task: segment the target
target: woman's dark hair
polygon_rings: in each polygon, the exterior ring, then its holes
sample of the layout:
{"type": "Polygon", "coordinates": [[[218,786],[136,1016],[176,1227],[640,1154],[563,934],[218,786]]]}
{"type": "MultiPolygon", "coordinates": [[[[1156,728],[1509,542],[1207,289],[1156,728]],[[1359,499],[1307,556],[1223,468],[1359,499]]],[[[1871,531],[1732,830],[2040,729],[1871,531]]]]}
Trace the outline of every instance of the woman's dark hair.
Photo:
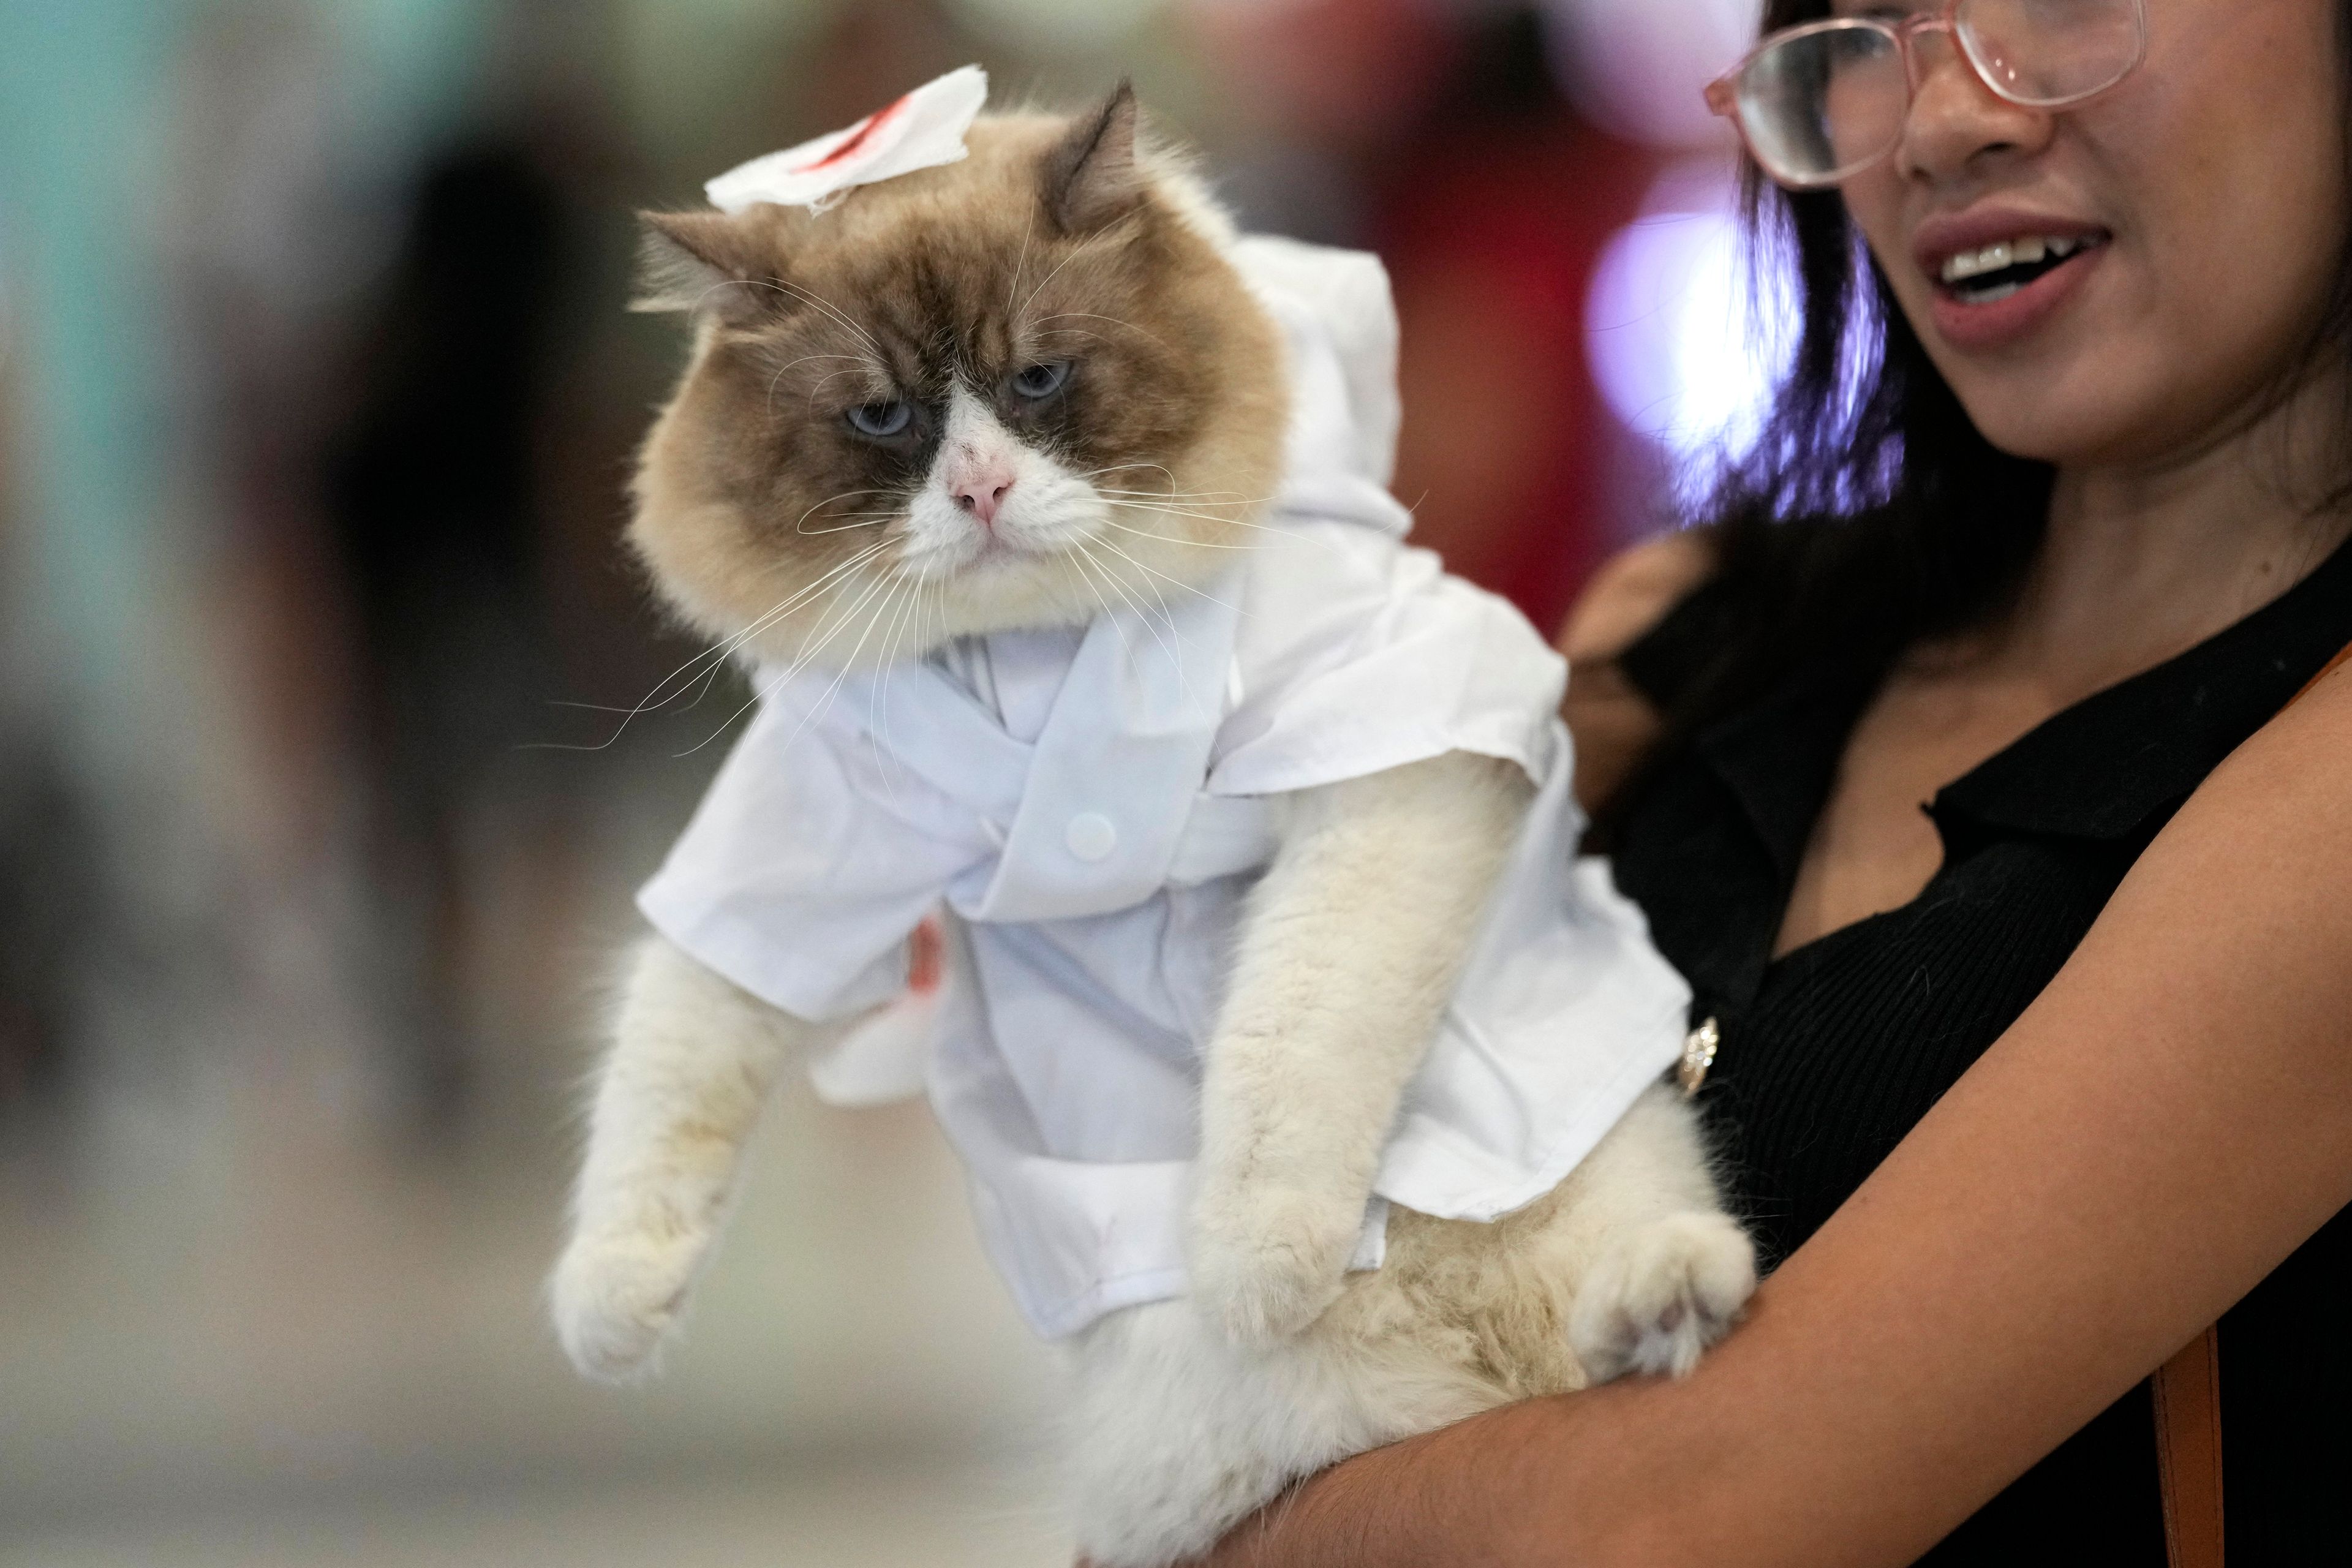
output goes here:
{"type": "MultiPolygon", "coordinates": [[[[1698,621],[1675,639],[1705,649],[1680,665],[1666,698],[1666,733],[1610,806],[1620,807],[1709,723],[1753,701],[1801,668],[1828,667],[1842,679],[1874,683],[1895,655],[1918,639],[1965,629],[1999,615],[2020,587],[2044,533],[2052,469],[1997,450],[1979,434],[1918,342],[1833,191],[1794,195],[1770,184],[1751,163],[1746,172],[1744,211],[1756,273],[1792,272],[1800,321],[1790,365],[1755,446],[1726,470],[1695,518],[1711,533],[1720,565],[1714,581],[1684,610],[1698,621]]],[[[2315,369],[2352,338],[2352,256],[2347,258],[2305,367],[2315,369]]],[[[1765,33],[1828,15],[1828,0],[1767,0],[1761,26],[1765,33]]],[[[2352,83],[2352,0],[2342,0],[2336,22],[2346,82],[2352,83]]],[[[1605,844],[1618,813],[1604,808],[1598,826],[1605,844]]],[[[2330,502],[2352,499],[2351,481],[2330,502]]]]}

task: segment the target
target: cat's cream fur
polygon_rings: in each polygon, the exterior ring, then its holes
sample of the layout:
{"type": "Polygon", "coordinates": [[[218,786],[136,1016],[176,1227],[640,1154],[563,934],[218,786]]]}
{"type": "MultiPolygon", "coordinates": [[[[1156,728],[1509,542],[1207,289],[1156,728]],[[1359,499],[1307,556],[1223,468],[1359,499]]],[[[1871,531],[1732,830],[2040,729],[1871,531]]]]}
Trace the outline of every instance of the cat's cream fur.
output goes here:
{"type": "MultiPolygon", "coordinates": [[[[705,312],[694,366],[646,448],[635,536],[672,601],[706,629],[816,667],[908,656],[944,636],[1091,615],[1104,601],[1074,594],[1071,557],[1092,541],[1151,547],[1134,568],[1199,584],[1245,534],[1248,510],[1175,505],[1178,495],[1262,496],[1273,489],[1263,422],[1283,405],[1270,330],[1218,255],[1226,231],[1180,171],[1134,149],[1131,101],[1121,95],[1087,121],[983,120],[969,163],[900,178],[845,203],[839,253],[773,212],[729,228],[672,223],[667,277],[705,312]],[[819,404],[788,361],[838,354],[864,397],[882,398],[920,374],[834,302],[876,300],[877,281],[854,270],[861,246],[929,243],[945,222],[1012,273],[964,279],[974,300],[1008,301],[1051,268],[1041,314],[1091,317],[1142,389],[1165,367],[1105,320],[1211,357],[1121,447],[1124,411],[1071,418],[1053,442],[1026,439],[963,361],[938,384],[944,428],[919,471],[859,488],[887,497],[877,554],[781,538],[779,524],[829,479],[765,474],[726,381],[728,355],[819,404]],[[1107,532],[1121,514],[1089,471],[1141,472],[1164,473],[1168,503],[1151,541],[1107,532]],[[766,285],[826,304],[772,311],[761,299],[712,308],[708,296],[766,285]],[[1155,300],[1106,270],[1146,245],[1155,300]],[[975,473],[1005,508],[984,531],[972,521],[975,473]]],[[[1530,794],[1517,766],[1458,752],[1288,798],[1279,850],[1252,893],[1226,1002],[1207,1051],[1188,1299],[1116,1311],[1077,1336],[1074,1442],[1080,1545],[1101,1568],[1145,1568],[1194,1555],[1291,1479],[1353,1453],[1518,1397],[1574,1390],[1628,1370],[1682,1373],[1728,1326],[1755,1284],[1750,1243],[1720,1210],[1693,1118],[1677,1095],[1654,1088],[1553,1193],[1491,1225],[1391,1212],[1384,1267],[1346,1274],[1381,1151],[1530,794]]],[[[621,1379],[649,1365],[721,1223],[740,1149],[779,1072],[839,1033],[779,1014],[655,937],[635,952],[594,1098],[571,1239],[553,1278],[554,1315],[566,1351],[592,1375],[621,1379]]],[[[1049,325],[1017,317],[991,328],[1005,363],[1078,351],[1049,325]]]]}

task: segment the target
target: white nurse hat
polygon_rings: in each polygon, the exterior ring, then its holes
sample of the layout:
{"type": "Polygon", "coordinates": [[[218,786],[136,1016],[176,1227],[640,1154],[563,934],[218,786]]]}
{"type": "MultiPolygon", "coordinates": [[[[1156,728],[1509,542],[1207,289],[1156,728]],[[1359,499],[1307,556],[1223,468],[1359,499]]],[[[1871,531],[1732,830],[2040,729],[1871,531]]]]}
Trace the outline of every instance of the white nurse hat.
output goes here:
{"type": "Polygon", "coordinates": [[[820,213],[855,186],[962,160],[967,154],[963,137],[986,100],[988,88],[985,71],[974,64],[948,73],[846,128],[748,162],[708,182],[704,189],[713,206],[735,214],[759,203],[804,206],[820,213]]]}

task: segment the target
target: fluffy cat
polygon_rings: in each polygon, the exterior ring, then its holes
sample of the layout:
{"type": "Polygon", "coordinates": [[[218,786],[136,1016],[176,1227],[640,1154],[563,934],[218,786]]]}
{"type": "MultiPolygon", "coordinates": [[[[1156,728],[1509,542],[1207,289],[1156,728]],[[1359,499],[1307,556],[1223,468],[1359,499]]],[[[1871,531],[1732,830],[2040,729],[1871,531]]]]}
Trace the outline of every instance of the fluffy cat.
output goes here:
{"type": "MultiPolygon", "coordinates": [[[[647,308],[694,313],[693,359],[643,450],[631,542],[686,620],[761,667],[777,692],[815,680],[786,740],[824,730],[833,685],[874,671],[865,700],[887,705],[885,674],[948,669],[983,697],[1003,675],[972,651],[994,637],[1068,635],[1117,612],[1147,631],[1171,595],[1211,595],[1245,558],[1263,580],[1302,581],[1322,559],[1262,521],[1282,480],[1297,364],[1234,261],[1240,241],[1178,160],[1137,140],[1135,102],[1124,89],[1087,116],[992,115],[971,126],[967,160],[866,186],[821,215],[779,207],[649,216],[647,308]]],[[[1692,1114],[1647,1068],[1622,1114],[1556,1184],[1486,1223],[1371,1204],[1391,1141],[1537,796],[1528,767],[1497,748],[1448,750],[1234,806],[1263,843],[1149,905],[1209,931],[1214,1012],[1177,1055],[1171,1117],[1198,1133],[1184,1181],[1182,1289],[1127,1273],[1074,1313],[1076,1500],[1081,1549],[1102,1568],[1150,1568],[1193,1556],[1294,1479],[1354,1453],[1515,1398],[1578,1389],[1632,1369],[1681,1373],[1730,1324],[1755,1284],[1750,1243],[1721,1212],[1692,1114]]],[[[687,951],[656,935],[629,962],[552,1300],[563,1345],[590,1375],[625,1378],[648,1365],[719,1225],[742,1144],[782,1065],[830,1047],[889,985],[852,986],[822,1020],[783,1010],[687,951]]],[[[887,764],[848,745],[834,764],[849,790],[892,788],[887,764]]],[[[1124,856],[1110,825],[1071,822],[1067,849],[1081,861],[1124,856]]],[[[1066,969],[1085,920],[1037,921],[1066,969]]],[[[781,938],[782,964],[833,933],[815,919],[781,938]]],[[[855,838],[854,820],[809,819],[806,839],[855,838]]],[[[969,984],[981,937],[949,921],[969,984]]],[[[1375,541],[1382,571],[1419,570],[1393,542],[1375,541]]],[[[1423,596],[1470,589],[1414,579],[1423,596]]]]}

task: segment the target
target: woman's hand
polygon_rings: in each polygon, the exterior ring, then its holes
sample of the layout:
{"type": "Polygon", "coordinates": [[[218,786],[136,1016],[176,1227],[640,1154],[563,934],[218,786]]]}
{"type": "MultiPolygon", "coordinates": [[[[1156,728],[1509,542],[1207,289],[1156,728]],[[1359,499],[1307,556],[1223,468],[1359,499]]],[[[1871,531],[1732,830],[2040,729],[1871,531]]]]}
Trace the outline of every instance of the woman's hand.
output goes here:
{"type": "Polygon", "coordinates": [[[1682,1383],[1642,1380],[1507,1408],[1353,1460],[1313,1479],[1234,1532],[1211,1561],[1250,1568],[1382,1568],[1382,1564],[1706,1563],[1711,1568],[1886,1568],[1907,1563],[2202,1330],[2352,1198],[2352,795],[2341,763],[2352,751],[2352,671],[2344,672],[2253,738],[2214,774],[2149,847],[2060,976],[1820,1232],[1759,1289],[1748,1321],[1682,1383]]]}

